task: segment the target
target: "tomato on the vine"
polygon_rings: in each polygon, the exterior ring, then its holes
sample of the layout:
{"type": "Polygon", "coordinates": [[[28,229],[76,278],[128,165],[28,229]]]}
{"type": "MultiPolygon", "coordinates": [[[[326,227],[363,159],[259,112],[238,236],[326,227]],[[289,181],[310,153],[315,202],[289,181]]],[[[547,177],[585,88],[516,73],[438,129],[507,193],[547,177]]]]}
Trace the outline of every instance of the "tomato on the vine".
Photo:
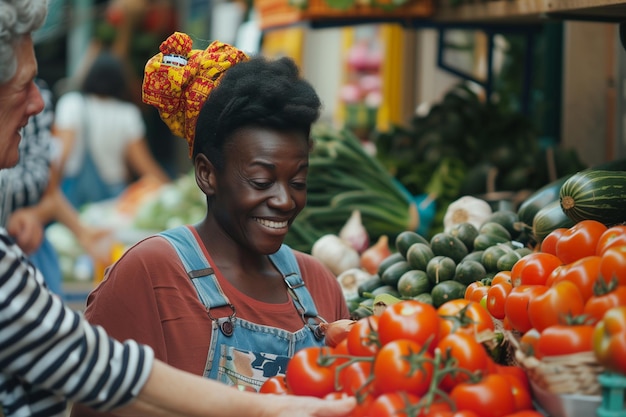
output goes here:
{"type": "Polygon", "coordinates": [[[522,285],[517,287],[513,287],[506,299],[505,304],[505,314],[512,328],[522,333],[524,333],[533,327],[528,314],[528,305],[530,300],[543,292],[547,291],[548,287],[544,285],[522,285]]]}
{"type": "Polygon", "coordinates": [[[534,252],[519,259],[513,266],[511,270],[511,282],[514,287],[522,285],[543,285],[552,271],[559,266],[563,264],[562,260],[558,257],[549,253],[538,252],[534,252]]]}
{"type": "Polygon", "coordinates": [[[335,369],[334,358],[332,358],[332,348],[328,347],[311,346],[300,349],[296,352],[288,362],[285,374],[287,385],[293,394],[298,395],[308,395],[322,398],[335,390],[335,369]]]}
{"type": "Polygon", "coordinates": [[[405,391],[420,396],[427,392],[432,378],[434,366],[432,360],[432,355],[417,342],[406,339],[395,339],[382,346],[375,358],[373,366],[375,391],[379,394],[397,391],[405,391]]]}
{"type": "Polygon", "coordinates": [[[548,234],[542,241],[540,245],[540,251],[542,252],[551,254],[556,256],[556,243],[563,234],[569,228],[557,228],[548,234]]]}
{"type": "Polygon", "coordinates": [[[446,373],[440,382],[440,387],[447,391],[451,390],[458,383],[466,381],[470,379],[470,374],[480,373],[485,374],[489,367],[489,358],[487,352],[481,343],[476,340],[475,337],[469,334],[456,332],[444,336],[437,345],[444,363],[449,363],[458,371],[446,373]]]}
{"type": "Polygon", "coordinates": [[[486,306],[490,314],[495,318],[501,320],[505,318],[505,301],[512,289],[512,284],[508,281],[503,281],[491,286],[487,293],[486,306]]]}
{"type": "Polygon", "coordinates": [[[434,352],[434,346],[437,342],[439,338],[440,326],[440,319],[435,308],[429,304],[414,300],[404,300],[386,307],[379,317],[378,326],[378,337],[382,346],[392,341],[399,339],[406,339],[411,340],[421,345],[429,344],[428,347],[430,352],[434,352]]]}
{"type": "Polygon", "coordinates": [[[374,356],[379,349],[378,330],[379,316],[371,315],[360,319],[353,325],[351,327],[346,338],[347,348],[350,355],[363,357],[374,356]]]}
{"type": "Polygon", "coordinates": [[[600,266],[601,256],[591,255],[580,259],[571,263],[563,265],[555,269],[548,278],[546,285],[551,286],[555,283],[564,280],[572,281],[579,289],[585,301],[593,295],[594,290],[594,286],[600,275],[600,266]]]}
{"type": "Polygon", "coordinates": [[[515,402],[509,381],[505,376],[497,374],[489,374],[484,377],[478,382],[463,382],[455,386],[450,393],[450,397],[456,405],[458,410],[471,410],[483,417],[500,417],[515,411],[515,402]]]}
{"type": "Polygon", "coordinates": [[[440,339],[451,333],[460,332],[475,336],[485,331],[494,331],[494,325],[493,320],[487,309],[478,302],[472,301],[465,299],[453,299],[446,302],[439,306],[436,311],[440,318],[440,339]]]}
{"type": "Polygon", "coordinates": [[[287,384],[286,379],[284,375],[276,375],[270,377],[263,383],[259,389],[259,393],[278,394],[283,395],[292,394],[287,384]]]}
{"type": "Polygon", "coordinates": [[[558,324],[564,324],[567,316],[577,316],[583,313],[584,307],[584,301],[579,289],[573,282],[565,280],[556,283],[540,294],[538,294],[529,300],[528,307],[528,316],[532,327],[541,332],[547,327],[558,324]]]}
{"type": "Polygon", "coordinates": [[[596,249],[601,235],[607,230],[607,226],[600,222],[595,220],[584,220],[580,221],[563,233],[556,243],[556,256],[561,259],[564,263],[570,263],[587,256],[591,256],[596,254],[596,249]]]}
{"type": "Polygon", "coordinates": [[[373,379],[372,360],[357,360],[342,367],[339,373],[339,391],[358,397],[370,394],[374,390],[373,379]]]}
{"type": "Polygon", "coordinates": [[[411,412],[411,407],[416,405],[420,399],[418,396],[407,392],[398,391],[396,392],[390,392],[379,395],[371,404],[368,413],[369,415],[379,417],[408,417],[415,414],[411,412]]]}
{"type": "Polygon", "coordinates": [[[541,332],[537,345],[537,349],[539,357],[566,355],[576,353],[592,351],[592,343],[594,326],[586,324],[575,324],[571,325],[565,324],[561,324],[548,327],[541,332]]]}
{"type": "Polygon", "coordinates": [[[626,305],[626,285],[612,286],[604,284],[604,280],[599,280],[596,293],[586,301],[583,312],[594,324],[603,318],[605,313],[611,308],[626,305]]]}
{"type": "Polygon", "coordinates": [[[603,279],[608,283],[615,279],[619,285],[626,285],[626,246],[617,246],[606,249],[601,257],[600,266],[600,272],[603,279]]]}
{"type": "Polygon", "coordinates": [[[600,237],[596,249],[596,254],[600,256],[608,249],[612,247],[622,246],[626,246],[626,225],[617,225],[608,228],[600,237]]]}
{"type": "Polygon", "coordinates": [[[593,334],[593,350],[597,358],[599,363],[609,370],[623,374],[626,374],[626,306],[618,306],[607,311],[601,321],[596,324],[593,334]]]}

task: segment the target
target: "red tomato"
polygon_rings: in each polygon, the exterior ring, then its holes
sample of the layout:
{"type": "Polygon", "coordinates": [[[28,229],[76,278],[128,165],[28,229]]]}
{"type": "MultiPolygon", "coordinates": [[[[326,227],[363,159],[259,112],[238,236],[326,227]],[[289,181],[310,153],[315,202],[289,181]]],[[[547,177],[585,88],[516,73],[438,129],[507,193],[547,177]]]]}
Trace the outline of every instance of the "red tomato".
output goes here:
{"type": "Polygon", "coordinates": [[[592,351],[592,343],[594,326],[588,325],[553,325],[543,330],[537,343],[537,349],[540,357],[565,355],[569,354],[592,351]]]}
{"type": "Polygon", "coordinates": [[[601,320],[606,312],[611,308],[619,306],[626,305],[626,286],[622,285],[611,289],[607,288],[606,292],[598,293],[587,300],[584,307],[583,314],[589,317],[589,318],[594,324],[601,320]]]}
{"type": "Polygon", "coordinates": [[[572,281],[579,289],[585,301],[593,295],[594,290],[594,286],[600,275],[600,265],[601,257],[592,255],[580,259],[569,264],[563,265],[555,269],[548,278],[546,285],[551,286],[555,283],[564,280],[572,281]]]}
{"type": "Polygon", "coordinates": [[[534,252],[519,259],[514,265],[511,271],[511,282],[514,287],[522,285],[543,285],[552,271],[564,263],[556,256],[548,253],[538,252],[534,252]]]}
{"type": "Polygon", "coordinates": [[[583,313],[585,303],[579,289],[573,282],[567,281],[562,281],[556,283],[545,291],[535,296],[529,300],[528,307],[528,316],[530,320],[531,326],[541,332],[547,327],[558,324],[565,324],[565,320],[567,316],[577,316],[583,313]]]}
{"type": "Polygon", "coordinates": [[[294,395],[308,395],[322,398],[335,390],[335,372],[334,359],[330,357],[333,350],[329,347],[312,346],[303,348],[297,351],[287,364],[286,375],[286,384],[294,395]]]}
{"type": "Polygon", "coordinates": [[[518,376],[504,372],[503,376],[508,380],[514,400],[515,410],[519,411],[524,410],[528,410],[533,408],[532,396],[529,385],[524,383],[518,376]]]}
{"type": "Polygon", "coordinates": [[[512,289],[512,284],[508,281],[503,281],[497,284],[492,284],[487,293],[486,305],[489,312],[494,318],[501,320],[505,318],[505,301],[512,289]]]}
{"type": "Polygon", "coordinates": [[[383,346],[391,341],[399,339],[409,339],[421,345],[429,344],[429,351],[433,352],[436,344],[439,338],[440,319],[435,308],[431,305],[414,300],[404,300],[395,304],[386,307],[383,312],[379,317],[378,330],[378,337],[380,342],[383,346]]]}
{"type": "Polygon", "coordinates": [[[464,299],[480,303],[481,299],[485,296],[490,286],[485,284],[480,281],[476,281],[469,284],[466,289],[464,296],[464,299]]]}
{"type": "Polygon", "coordinates": [[[497,374],[488,374],[477,383],[465,382],[461,383],[455,386],[450,393],[450,397],[456,405],[458,410],[471,410],[483,417],[500,417],[515,411],[515,402],[510,384],[508,380],[505,376],[497,374]]]}
{"type": "MultiPolygon", "coordinates": [[[[454,360],[453,365],[454,369],[460,369],[468,371],[471,373],[478,372],[485,373],[489,366],[489,358],[485,349],[472,335],[463,333],[455,332],[447,335],[442,338],[437,346],[444,361],[454,360]]],[[[440,387],[447,391],[451,390],[454,386],[461,382],[469,380],[469,375],[465,372],[445,373],[440,383],[440,387]]]]}
{"type": "Polygon", "coordinates": [[[425,407],[418,413],[416,417],[448,417],[449,413],[453,413],[451,406],[448,402],[439,400],[435,400],[429,407],[425,407]]]}
{"type": "Polygon", "coordinates": [[[505,312],[506,318],[514,330],[524,333],[532,328],[532,325],[528,313],[528,306],[530,299],[548,290],[548,287],[544,285],[522,285],[517,287],[513,287],[506,299],[505,304],[505,312]]]}
{"type": "Polygon", "coordinates": [[[609,370],[626,375],[626,306],[619,307],[615,307],[606,312],[602,320],[596,324],[593,334],[593,350],[597,358],[599,363],[609,370]]]}
{"type": "Polygon", "coordinates": [[[548,234],[543,240],[540,245],[540,251],[542,252],[551,254],[556,256],[556,243],[563,234],[563,233],[569,229],[566,228],[557,228],[548,234]]]}
{"type": "Polygon", "coordinates": [[[596,254],[596,250],[600,237],[608,229],[603,223],[593,220],[584,220],[577,223],[562,234],[556,243],[556,255],[565,263],[570,263],[587,256],[591,256],[596,254]]]}
{"type": "Polygon", "coordinates": [[[506,375],[510,375],[518,379],[522,385],[526,390],[530,392],[530,388],[531,389],[529,380],[528,375],[522,367],[514,365],[509,365],[495,364],[495,371],[500,374],[506,375]]]}
{"type": "Polygon", "coordinates": [[[523,411],[518,411],[514,413],[503,416],[506,417],[544,417],[546,416],[542,413],[534,410],[521,410],[523,411]]]}
{"type": "MultiPolygon", "coordinates": [[[[424,415],[426,417],[482,417],[474,412],[470,410],[453,411],[449,410],[447,411],[441,410],[443,411],[438,411],[430,412],[424,415]]],[[[422,416],[424,414],[419,414],[418,417],[422,416]]]]}
{"type": "Polygon", "coordinates": [[[536,329],[531,328],[523,334],[520,338],[520,350],[527,356],[535,356],[540,357],[537,347],[538,341],[540,336],[540,332],[536,329]]]}
{"type": "Polygon", "coordinates": [[[259,393],[263,393],[276,394],[286,395],[291,393],[287,385],[286,379],[284,375],[277,375],[268,378],[262,385],[259,389],[259,393]]]}
{"type": "Polygon", "coordinates": [[[498,271],[493,277],[491,283],[491,285],[496,285],[500,283],[501,282],[506,282],[511,283],[511,271],[498,271]]]}
{"type": "Polygon", "coordinates": [[[432,355],[426,351],[422,353],[423,347],[416,342],[406,339],[397,339],[389,342],[382,346],[375,359],[373,366],[375,391],[380,394],[398,391],[405,391],[420,396],[428,390],[433,373],[432,355]]]}
{"type": "Polygon", "coordinates": [[[354,325],[352,325],[346,338],[348,352],[352,355],[361,357],[374,356],[379,349],[379,344],[377,334],[379,320],[379,316],[373,315],[359,319],[354,325]]]}
{"type": "Polygon", "coordinates": [[[369,415],[379,417],[407,417],[415,415],[410,413],[411,407],[415,405],[419,400],[420,398],[413,394],[405,392],[389,392],[379,395],[371,404],[368,413],[369,415]]]}
{"type": "Polygon", "coordinates": [[[614,278],[618,283],[620,285],[626,285],[626,246],[616,246],[606,249],[601,257],[600,266],[600,273],[606,283],[610,283],[614,278]]]}
{"type": "Polygon", "coordinates": [[[342,368],[339,374],[339,389],[343,392],[354,396],[361,395],[365,395],[373,391],[372,377],[373,379],[372,360],[362,360],[360,361],[355,361],[342,368]]]}
{"type": "Polygon", "coordinates": [[[368,395],[361,398],[357,397],[357,404],[350,414],[350,417],[371,417],[370,410],[372,404],[376,397],[368,395]]]}
{"type": "Polygon", "coordinates": [[[450,333],[459,332],[465,333],[474,337],[481,332],[494,330],[494,325],[493,320],[487,309],[478,302],[471,301],[466,299],[454,299],[446,302],[438,307],[436,311],[440,318],[440,337],[444,337],[450,333]]]}
{"type": "Polygon", "coordinates": [[[626,225],[617,225],[608,228],[600,237],[596,249],[596,255],[601,256],[607,249],[611,247],[622,246],[626,246],[626,225]]]}

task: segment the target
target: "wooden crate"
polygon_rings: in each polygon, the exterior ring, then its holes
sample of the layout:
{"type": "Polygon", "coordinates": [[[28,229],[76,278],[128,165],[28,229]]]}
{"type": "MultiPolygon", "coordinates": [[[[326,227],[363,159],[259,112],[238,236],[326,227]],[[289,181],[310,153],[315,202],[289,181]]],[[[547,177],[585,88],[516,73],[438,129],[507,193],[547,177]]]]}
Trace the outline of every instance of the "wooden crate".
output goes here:
{"type": "Polygon", "coordinates": [[[288,4],[288,0],[254,0],[254,4],[258,14],[261,29],[267,29],[290,25],[300,22],[342,20],[365,20],[388,21],[416,18],[424,18],[432,16],[434,12],[434,0],[410,0],[405,4],[390,10],[375,6],[358,5],[346,10],[333,8],[329,6],[325,0],[309,0],[308,5],[304,10],[288,4]]]}

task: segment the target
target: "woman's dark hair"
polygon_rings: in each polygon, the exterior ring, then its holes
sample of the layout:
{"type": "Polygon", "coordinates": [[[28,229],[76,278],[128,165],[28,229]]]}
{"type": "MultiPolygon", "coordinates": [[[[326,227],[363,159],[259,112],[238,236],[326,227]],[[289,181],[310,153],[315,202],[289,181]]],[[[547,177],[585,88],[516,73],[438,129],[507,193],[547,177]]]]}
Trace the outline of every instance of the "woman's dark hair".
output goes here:
{"type": "Polygon", "coordinates": [[[112,97],[123,100],[128,100],[127,76],[125,67],[121,59],[110,53],[105,51],[100,53],[94,60],[83,81],[81,89],[85,94],[93,94],[108,97],[112,97]]]}
{"type": "Polygon", "coordinates": [[[259,56],[237,64],[226,71],[218,86],[212,91],[198,116],[194,141],[193,156],[203,152],[218,170],[223,168],[223,151],[225,142],[238,128],[256,126],[285,131],[301,132],[308,138],[310,134],[311,125],[319,118],[321,105],[320,99],[312,86],[300,76],[299,69],[291,59],[287,58],[272,60],[259,56]]]}

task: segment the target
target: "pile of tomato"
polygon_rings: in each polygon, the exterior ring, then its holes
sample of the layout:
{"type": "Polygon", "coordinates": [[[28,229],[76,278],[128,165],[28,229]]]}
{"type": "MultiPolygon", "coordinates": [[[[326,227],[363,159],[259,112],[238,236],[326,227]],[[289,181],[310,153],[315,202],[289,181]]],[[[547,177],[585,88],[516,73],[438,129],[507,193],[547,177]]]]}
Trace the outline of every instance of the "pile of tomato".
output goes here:
{"type": "Polygon", "coordinates": [[[557,228],[543,240],[539,250],[522,258],[508,271],[501,271],[489,281],[474,283],[468,287],[465,298],[483,303],[494,318],[501,320],[504,327],[520,334],[521,347],[526,354],[542,357],[594,351],[605,367],[626,374],[626,347],[626,225],[608,226],[593,220],[584,220],[569,228],[557,228]]]}
{"type": "Polygon", "coordinates": [[[494,360],[482,340],[491,340],[494,329],[493,319],[480,303],[464,299],[457,299],[446,302],[438,308],[415,300],[404,300],[386,307],[380,315],[372,315],[356,321],[336,346],[302,348],[289,360],[285,376],[272,377],[262,386],[260,392],[313,396],[323,398],[355,396],[359,402],[352,417],[419,416],[444,417],[497,417],[512,416],[540,417],[540,413],[534,410],[527,376],[520,367],[500,364],[494,360]]]}

